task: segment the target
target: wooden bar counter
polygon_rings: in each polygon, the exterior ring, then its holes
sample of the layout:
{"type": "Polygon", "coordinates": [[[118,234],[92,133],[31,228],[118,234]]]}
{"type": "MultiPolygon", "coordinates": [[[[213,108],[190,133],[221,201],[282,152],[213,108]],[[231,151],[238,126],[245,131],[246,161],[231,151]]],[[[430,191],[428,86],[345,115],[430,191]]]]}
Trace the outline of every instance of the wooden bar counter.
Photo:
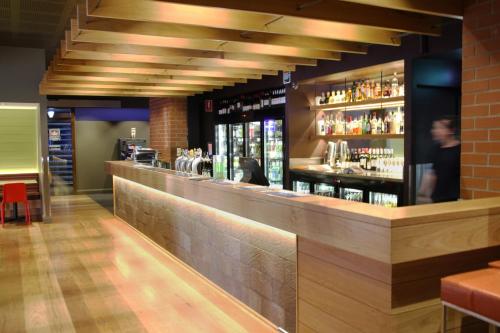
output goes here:
{"type": "MultiPolygon", "coordinates": [[[[500,198],[396,208],[388,208],[316,196],[288,196],[287,191],[277,194],[245,184],[216,183],[210,180],[199,181],[178,175],[173,171],[137,166],[129,162],[106,162],[106,171],[114,176],[115,214],[267,318],[290,332],[439,332],[441,317],[439,294],[441,276],[483,267],[491,260],[500,259],[500,198]]],[[[480,329],[481,323],[452,313],[449,319],[450,332],[460,332],[459,328],[480,329]]]]}

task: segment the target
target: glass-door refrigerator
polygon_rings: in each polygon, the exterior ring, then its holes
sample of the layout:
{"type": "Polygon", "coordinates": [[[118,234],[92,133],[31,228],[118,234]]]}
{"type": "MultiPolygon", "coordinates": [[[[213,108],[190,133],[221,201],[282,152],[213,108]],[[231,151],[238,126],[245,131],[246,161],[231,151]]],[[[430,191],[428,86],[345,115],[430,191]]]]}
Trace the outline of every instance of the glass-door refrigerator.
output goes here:
{"type": "Polygon", "coordinates": [[[245,156],[256,159],[262,167],[261,154],[261,149],[262,145],[261,138],[261,122],[251,122],[249,123],[245,123],[245,139],[246,137],[245,144],[246,147],[245,152],[245,156]]]}
{"type": "Polygon", "coordinates": [[[283,158],[284,160],[283,151],[283,119],[269,119],[264,121],[264,172],[272,187],[277,188],[283,188],[283,158]]]}
{"type": "Polygon", "coordinates": [[[239,158],[245,156],[245,148],[244,131],[245,127],[243,123],[239,124],[229,124],[229,132],[230,134],[229,141],[230,179],[235,181],[239,181],[243,176],[243,171],[239,164],[239,158]]]}
{"type": "Polygon", "coordinates": [[[221,162],[222,166],[220,172],[221,176],[223,174],[225,179],[226,177],[227,179],[228,171],[227,158],[228,150],[227,146],[228,142],[228,124],[220,124],[215,126],[215,154],[221,156],[222,161],[221,162]]]}

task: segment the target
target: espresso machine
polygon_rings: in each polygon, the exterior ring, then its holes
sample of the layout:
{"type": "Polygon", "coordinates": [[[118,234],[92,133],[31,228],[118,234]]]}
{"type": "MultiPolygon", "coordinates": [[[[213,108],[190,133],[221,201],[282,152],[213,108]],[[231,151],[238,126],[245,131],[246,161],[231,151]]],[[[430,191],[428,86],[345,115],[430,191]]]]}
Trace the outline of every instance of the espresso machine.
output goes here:
{"type": "Polygon", "coordinates": [[[325,154],[325,159],[324,164],[326,164],[333,168],[340,167],[342,163],[347,161],[349,152],[348,145],[347,141],[338,140],[337,142],[328,141],[328,145],[325,154]]]}

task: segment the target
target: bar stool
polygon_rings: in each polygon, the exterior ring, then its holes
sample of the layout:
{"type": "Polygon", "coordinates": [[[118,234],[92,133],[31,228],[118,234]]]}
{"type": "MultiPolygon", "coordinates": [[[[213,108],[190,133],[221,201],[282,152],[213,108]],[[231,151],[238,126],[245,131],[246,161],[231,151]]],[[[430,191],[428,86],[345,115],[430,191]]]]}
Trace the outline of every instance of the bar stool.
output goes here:
{"type": "Polygon", "coordinates": [[[3,198],[0,206],[0,215],[2,226],[4,226],[5,220],[5,209],[6,203],[23,203],[25,207],[25,218],[26,224],[31,224],[31,220],[29,204],[27,193],[27,189],[26,184],[22,183],[14,183],[10,184],[5,184],[3,187],[3,198]]]}
{"type": "Polygon", "coordinates": [[[451,308],[462,313],[469,315],[489,323],[496,333],[500,332],[500,268],[488,268],[446,277],[441,280],[441,296],[443,307],[442,330],[443,333],[447,332],[447,309],[451,308]]]}

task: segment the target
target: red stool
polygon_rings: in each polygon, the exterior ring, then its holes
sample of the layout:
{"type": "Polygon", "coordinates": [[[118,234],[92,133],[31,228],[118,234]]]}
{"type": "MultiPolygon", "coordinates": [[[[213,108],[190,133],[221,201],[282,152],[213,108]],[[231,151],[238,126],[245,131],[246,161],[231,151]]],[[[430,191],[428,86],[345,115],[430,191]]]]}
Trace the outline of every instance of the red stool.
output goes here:
{"type": "Polygon", "coordinates": [[[25,208],[25,216],[26,224],[31,224],[31,219],[26,185],[23,183],[14,183],[10,184],[5,184],[3,187],[3,199],[1,203],[0,211],[2,227],[4,225],[5,219],[5,207],[6,203],[16,203],[20,202],[24,204],[25,208]]]}
{"type": "Polygon", "coordinates": [[[441,297],[443,305],[442,333],[447,331],[447,309],[451,308],[462,313],[469,315],[489,323],[495,332],[499,332],[500,322],[500,270],[496,268],[488,268],[446,277],[441,280],[441,297]]]}

